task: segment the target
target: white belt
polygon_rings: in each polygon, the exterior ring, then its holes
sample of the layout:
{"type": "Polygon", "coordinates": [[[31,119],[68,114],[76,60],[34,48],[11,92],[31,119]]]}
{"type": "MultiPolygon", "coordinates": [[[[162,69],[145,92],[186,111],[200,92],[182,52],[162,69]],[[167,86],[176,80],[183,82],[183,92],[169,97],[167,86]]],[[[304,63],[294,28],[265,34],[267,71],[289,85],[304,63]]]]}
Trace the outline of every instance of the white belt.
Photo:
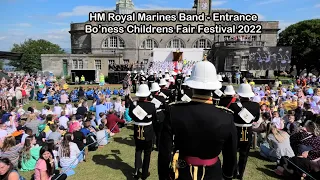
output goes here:
{"type": "Polygon", "coordinates": [[[142,126],[147,126],[152,124],[152,121],[146,123],[142,122],[134,122],[135,125],[142,126]]]}
{"type": "Polygon", "coordinates": [[[156,112],[160,112],[164,110],[161,109],[157,109],[156,112]]]}
{"type": "Polygon", "coordinates": [[[240,127],[252,127],[252,124],[241,124],[235,123],[234,122],[235,126],[240,127]]]}

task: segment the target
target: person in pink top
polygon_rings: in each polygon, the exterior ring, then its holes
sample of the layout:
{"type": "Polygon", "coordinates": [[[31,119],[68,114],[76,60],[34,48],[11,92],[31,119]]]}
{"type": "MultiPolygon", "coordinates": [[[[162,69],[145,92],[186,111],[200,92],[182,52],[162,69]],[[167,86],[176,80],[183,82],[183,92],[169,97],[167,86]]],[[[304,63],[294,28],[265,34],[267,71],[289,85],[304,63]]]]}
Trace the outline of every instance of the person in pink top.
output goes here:
{"type": "Polygon", "coordinates": [[[80,127],[80,122],[77,120],[75,115],[73,115],[70,122],[69,123],[69,132],[72,133],[75,131],[76,131],[77,128],[80,127]]]}
{"type": "Polygon", "coordinates": [[[40,151],[40,157],[36,164],[34,178],[36,180],[52,180],[50,179],[59,180],[64,180],[68,177],[67,176],[66,174],[59,174],[61,173],[57,170],[55,170],[55,166],[54,162],[53,155],[52,151],[47,147],[49,146],[43,146],[40,151]]]}

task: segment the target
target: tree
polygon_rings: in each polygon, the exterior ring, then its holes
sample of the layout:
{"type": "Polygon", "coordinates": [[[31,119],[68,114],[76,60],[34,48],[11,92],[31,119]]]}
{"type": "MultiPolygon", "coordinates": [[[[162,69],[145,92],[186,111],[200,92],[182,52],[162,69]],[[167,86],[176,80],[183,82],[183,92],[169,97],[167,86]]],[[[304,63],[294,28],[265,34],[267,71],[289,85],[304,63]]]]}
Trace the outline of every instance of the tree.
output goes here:
{"type": "Polygon", "coordinates": [[[320,71],[319,63],[320,59],[320,19],[313,19],[311,20],[307,20],[299,22],[288,27],[283,31],[279,35],[278,46],[292,46],[292,66],[296,66],[298,76],[305,68],[309,74],[313,69],[317,69],[319,73],[320,71]]]}
{"type": "Polygon", "coordinates": [[[2,70],[4,65],[4,60],[0,59],[0,70],[2,70]]]}
{"type": "Polygon", "coordinates": [[[28,72],[35,72],[42,69],[41,66],[41,54],[63,54],[65,53],[63,49],[58,45],[42,39],[38,40],[27,39],[24,43],[20,44],[14,44],[12,50],[11,48],[11,52],[22,53],[23,53],[21,60],[18,60],[10,61],[9,65],[16,67],[18,71],[19,70],[22,70],[28,72]]]}

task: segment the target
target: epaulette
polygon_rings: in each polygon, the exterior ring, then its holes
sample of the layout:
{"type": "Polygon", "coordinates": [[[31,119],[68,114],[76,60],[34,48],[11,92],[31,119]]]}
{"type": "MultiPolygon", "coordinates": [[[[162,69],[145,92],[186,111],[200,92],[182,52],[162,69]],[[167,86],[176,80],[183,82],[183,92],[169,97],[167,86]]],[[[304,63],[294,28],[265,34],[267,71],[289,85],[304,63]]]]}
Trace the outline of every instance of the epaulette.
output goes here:
{"type": "Polygon", "coordinates": [[[234,113],[235,112],[225,107],[216,105],[215,107],[219,109],[223,109],[222,110],[232,113],[233,115],[234,113]]]}

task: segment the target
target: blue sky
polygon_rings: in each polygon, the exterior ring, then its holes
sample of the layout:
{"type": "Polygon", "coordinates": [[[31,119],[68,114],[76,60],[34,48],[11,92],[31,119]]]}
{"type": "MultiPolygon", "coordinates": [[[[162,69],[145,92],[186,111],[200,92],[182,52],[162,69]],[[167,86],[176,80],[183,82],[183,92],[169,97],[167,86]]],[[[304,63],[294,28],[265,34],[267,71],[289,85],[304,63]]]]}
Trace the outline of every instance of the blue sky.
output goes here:
{"type": "MultiPolygon", "coordinates": [[[[1,9],[0,14],[0,50],[6,51],[11,49],[13,43],[20,43],[29,38],[37,39],[42,38],[58,44],[63,48],[70,48],[70,36],[68,32],[70,26],[70,22],[85,22],[88,18],[88,12],[93,11],[98,11],[106,9],[114,9],[116,0],[27,0],[0,0],[0,5],[1,9]]],[[[232,9],[242,13],[255,13],[259,14],[260,20],[275,20],[280,21],[280,28],[282,29],[293,23],[303,20],[316,18],[320,18],[320,0],[224,0],[213,0],[213,8],[220,9],[232,9]]],[[[162,9],[185,8],[191,8],[194,0],[133,0],[136,7],[142,9],[162,9]]]]}

